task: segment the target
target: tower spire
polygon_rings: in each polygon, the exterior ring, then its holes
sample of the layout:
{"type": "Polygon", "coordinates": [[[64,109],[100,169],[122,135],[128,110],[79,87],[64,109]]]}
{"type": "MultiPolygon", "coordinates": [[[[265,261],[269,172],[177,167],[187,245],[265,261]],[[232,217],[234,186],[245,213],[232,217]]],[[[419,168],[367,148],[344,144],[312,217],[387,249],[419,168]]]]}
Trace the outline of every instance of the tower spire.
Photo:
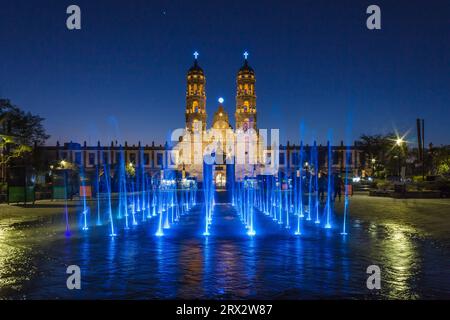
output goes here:
{"type": "Polygon", "coordinates": [[[244,58],[244,64],[238,71],[236,82],[236,111],[235,115],[236,121],[236,129],[242,129],[245,131],[250,128],[256,130],[257,128],[256,124],[257,120],[256,99],[255,83],[256,81],[254,70],[249,66],[248,61],[249,54],[246,50],[243,54],[244,58]]]}
{"type": "Polygon", "coordinates": [[[198,64],[198,58],[199,54],[196,50],[193,54],[194,58],[194,64],[189,70],[187,74],[186,103],[186,127],[190,130],[206,130],[206,95],[205,91],[206,79],[203,70],[198,64]]]}

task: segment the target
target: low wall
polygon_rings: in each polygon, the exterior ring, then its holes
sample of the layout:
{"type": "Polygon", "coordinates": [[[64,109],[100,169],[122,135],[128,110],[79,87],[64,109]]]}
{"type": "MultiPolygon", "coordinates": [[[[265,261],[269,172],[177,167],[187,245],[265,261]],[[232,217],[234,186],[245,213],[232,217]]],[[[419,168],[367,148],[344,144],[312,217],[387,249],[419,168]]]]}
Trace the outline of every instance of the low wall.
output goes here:
{"type": "Polygon", "coordinates": [[[386,197],[396,198],[401,199],[430,199],[441,198],[442,196],[440,191],[414,191],[400,192],[390,191],[378,190],[374,190],[369,192],[369,196],[386,197]]]}

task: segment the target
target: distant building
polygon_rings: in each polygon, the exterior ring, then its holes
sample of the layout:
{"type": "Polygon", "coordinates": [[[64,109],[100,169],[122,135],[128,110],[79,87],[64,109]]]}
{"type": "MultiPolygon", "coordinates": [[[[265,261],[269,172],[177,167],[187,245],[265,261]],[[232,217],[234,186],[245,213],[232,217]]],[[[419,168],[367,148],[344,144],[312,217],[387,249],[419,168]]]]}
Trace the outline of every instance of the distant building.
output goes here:
{"type": "MultiPolygon", "coordinates": [[[[82,166],[88,171],[105,164],[112,167],[120,162],[122,152],[126,162],[143,167],[150,175],[160,175],[162,170],[174,170],[182,172],[183,176],[190,176],[202,181],[203,157],[206,153],[214,158],[213,167],[214,182],[219,185],[226,185],[228,163],[233,163],[233,173],[236,179],[263,174],[273,174],[280,171],[284,175],[295,175],[301,165],[306,168],[310,165],[311,146],[305,144],[304,148],[303,164],[300,163],[300,145],[288,144],[267,146],[257,127],[256,80],[255,71],[251,68],[245,55],[244,63],[237,73],[236,84],[235,128],[231,125],[229,117],[223,106],[223,99],[219,99],[219,104],[213,118],[212,127],[207,129],[206,88],[206,75],[199,65],[196,54],[192,67],[187,72],[185,119],[185,127],[174,146],[170,148],[168,142],[164,145],[129,145],[125,142],[123,146],[114,141],[109,145],[86,146],[86,144],[68,143],[61,145],[40,147],[41,160],[49,164],[63,160],[82,166]],[[244,163],[237,161],[239,150],[243,151],[244,163]],[[267,169],[275,164],[276,172],[267,169]],[[251,138],[252,142],[241,140],[251,138]],[[254,161],[248,161],[252,156],[254,161]]],[[[344,172],[346,162],[350,173],[358,175],[371,166],[364,157],[364,152],[356,144],[347,148],[342,142],[339,146],[332,146],[332,168],[334,172],[344,172]],[[349,150],[350,158],[346,159],[346,150],[349,150]]],[[[321,170],[328,171],[328,153],[327,146],[318,145],[318,165],[321,170]]]]}

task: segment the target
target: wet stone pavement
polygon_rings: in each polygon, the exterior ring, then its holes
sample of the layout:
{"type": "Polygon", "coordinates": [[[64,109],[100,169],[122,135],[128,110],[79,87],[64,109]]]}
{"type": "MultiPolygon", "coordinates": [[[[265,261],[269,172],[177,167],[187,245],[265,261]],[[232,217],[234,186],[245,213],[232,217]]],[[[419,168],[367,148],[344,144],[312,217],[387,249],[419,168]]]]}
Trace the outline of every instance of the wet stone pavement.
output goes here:
{"type": "MultiPolygon", "coordinates": [[[[229,203],[219,203],[215,206],[210,237],[203,237],[204,214],[200,203],[169,229],[164,229],[164,237],[156,237],[157,219],[153,218],[144,222],[138,219],[138,225],[124,231],[123,220],[117,221],[117,237],[110,237],[107,218],[102,226],[96,226],[93,211],[89,230],[84,231],[79,227],[81,207],[72,207],[70,212],[72,233],[70,237],[65,236],[63,208],[55,205],[38,209],[19,209],[37,213],[25,220],[13,214],[14,207],[1,207],[3,216],[0,221],[0,299],[168,299],[172,298],[193,299],[274,299],[353,298],[376,299],[450,298],[450,256],[449,243],[441,239],[432,237],[396,220],[383,219],[373,222],[363,214],[350,213],[348,237],[340,236],[341,218],[338,205],[333,221],[333,229],[326,229],[311,222],[302,221],[302,236],[294,236],[295,221],[292,216],[291,230],[279,225],[259,211],[255,213],[255,237],[249,237],[234,208],[229,203]],[[81,269],[81,290],[68,290],[66,286],[66,269],[68,265],[78,265],[81,269]],[[369,290],[366,285],[367,275],[366,270],[369,265],[378,265],[381,269],[381,290],[369,290]]],[[[355,203],[355,210],[363,210],[355,203]]]]}

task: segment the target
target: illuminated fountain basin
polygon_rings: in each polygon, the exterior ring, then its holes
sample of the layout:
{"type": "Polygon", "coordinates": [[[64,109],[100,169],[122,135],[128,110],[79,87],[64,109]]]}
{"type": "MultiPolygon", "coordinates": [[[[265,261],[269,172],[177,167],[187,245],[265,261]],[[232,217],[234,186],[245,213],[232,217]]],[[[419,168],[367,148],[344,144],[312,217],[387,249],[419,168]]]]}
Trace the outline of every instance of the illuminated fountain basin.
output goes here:
{"type": "MultiPolygon", "coordinates": [[[[152,218],[127,230],[123,228],[124,219],[119,219],[116,224],[116,237],[109,237],[110,228],[106,223],[100,226],[90,225],[88,231],[80,229],[76,218],[71,216],[71,238],[64,237],[65,223],[61,215],[50,219],[38,227],[28,229],[30,245],[35,247],[25,256],[17,255],[18,262],[27,265],[11,266],[12,277],[22,278],[24,271],[31,281],[24,280],[18,291],[0,291],[3,295],[7,292],[9,297],[82,299],[109,298],[141,299],[154,298],[162,299],[171,298],[285,298],[289,299],[322,298],[412,298],[449,297],[449,269],[445,268],[450,257],[448,251],[440,249],[430,242],[413,237],[405,226],[397,225],[378,227],[349,218],[348,225],[349,237],[343,237],[340,233],[343,205],[338,208],[333,229],[329,230],[315,225],[313,221],[303,224],[301,237],[295,236],[293,228],[288,230],[259,211],[254,216],[255,236],[249,237],[235,209],[229,204],[217,203],[214,208],[214,218],[210,228],[210,236],[204,238],[201,227],[205,216],[200,202],[188,215],[182,216],[178,223],[164,231],[164,237],[155,237],[159,220],[152,218]],[[65,265],[78,264],[83,272],[82,291],[70,291],[65,288],[65,265]],[[378,264],[383,269],[382,292],[371,292],[366,287],[366,269],[369,264],[378,264]],[[30,275],[27,270],[40,271],[30,275]]],[[[292,226],[297,221],[292,215],[292,226]]],[[[107,208],[107,201],[100,206],[107,208]]]]}

